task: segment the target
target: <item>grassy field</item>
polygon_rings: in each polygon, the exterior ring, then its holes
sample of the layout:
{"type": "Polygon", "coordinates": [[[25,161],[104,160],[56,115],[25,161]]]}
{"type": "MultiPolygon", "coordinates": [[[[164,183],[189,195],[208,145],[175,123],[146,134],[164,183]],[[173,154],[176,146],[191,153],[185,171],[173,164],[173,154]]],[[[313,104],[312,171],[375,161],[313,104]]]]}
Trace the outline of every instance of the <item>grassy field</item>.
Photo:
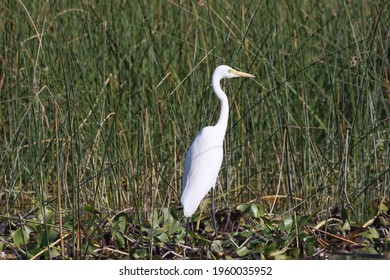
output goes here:
{"type": "Polygon", "coordinates": [[[353,254],[388,256],[390,240],[389,196],[390,192],[390,88],[389,83],[390,9],[388,1],[70,1],[18,1],[5,1],[1,6],[0,93],[0,250],[2,258],[87,259],[94,258],[166,259],[190,257],[200,259],[259,258],[274,259],[297,258],[316,258],[325,253],[339,250],[353,254]],[[214,239],[210,214],[210,197],[206,198],[193,218],[194,224],[189,247],[184,246],[185,222],[179,200],[185,153],[199,129],[215,123],[220,107],[211,87],[211,73],[218,64],[225,64],[257,76],[254,80],[230,80],[224,85],[231,105],[225,144],[225,153],[217,187],[218,235],[214,239]]]}

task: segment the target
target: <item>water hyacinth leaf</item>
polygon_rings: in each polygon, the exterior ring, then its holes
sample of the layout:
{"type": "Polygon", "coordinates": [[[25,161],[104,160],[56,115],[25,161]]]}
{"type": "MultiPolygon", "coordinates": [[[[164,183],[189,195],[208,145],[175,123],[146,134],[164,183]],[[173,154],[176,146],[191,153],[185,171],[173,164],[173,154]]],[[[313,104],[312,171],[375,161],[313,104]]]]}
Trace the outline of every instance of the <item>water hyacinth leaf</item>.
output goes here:
{"type": "Polygon", "coordinates": [[[240,237],[247,239],[248,238],[253,235],[252,231],[244,231],[240,233],[240,237]]]}
{"type": "Polygon", "coordinates": [[[252,217],[257,218],[261,217],[260,216],[259,211],[259,209],[256,204],[252,203],[250,206],[250,210],[252,215],[252,217]]]}
{"type": "Polygon", "coordinates": [[[51,258],[54,259],[60,256],[60,252],[56,249],[54,248],[50,248],[49,250],[51,258]]]}
{"type": "Polygon", "coordinates": [[[167,242],[168,238],[168,235],[164,232],[158,235],[156,235],[157,239],[162,242],[167,242]]]}
{"type": "Polygon", "coordinates": [[[346,220],[345,221],[342,227],[342,230],[350,230],[351,228],[350,224],[348,219],[346,220]]]}
{"type": "Polygon", "coordinates": [[[209,249],[206,254],[207,258],[207,259],[212,260],[216,260],[217,259],[214,255],[209,249]]]}
{"type": "Polygon", "coordinates": [[[220,240],[214,240],[211,245],[211,249],[215,252],[217,253],[221,253],[223,252],[222,241],[220,240]]]}
{"type": "Polygon", "coordinates": [[[40,208],[37,212],[37,220],[42,223],[46,223],[53,224],[55,221],[55,213],[53,210],[46,208],[48,207],[42,207],[44,208],[40,208]]]}
{"type": "Polygon", "coordinates": [[[174,234],[175,233],[179,230],[180,226],[180,222],[174,218],[174,217],[171,213],[168,208],[165,208],[163,211],[163,218],[164,216],[163,226],[170,235],[174,234]]]}
{"type": "Polygon", "coordinates": [[[280,250],[276,250],[270,253],[269,256],[271,257],[275,257],[283,254],[290,248],[286,246],[280,250]]]}
{"type": "Polygon", "coordinates": [[[247,203],[243,203],[243,204],[238,205],[237,210],[241,211],[243,213],[248,213],[250,209],[251,205],[252,204],[247,203]]]}
{"type": "Polygon", "coordinates": [[[148,218],[148,221],[151,227],[154,228],[158,227],[158,226],[161,220],[161,223],[163,218],[162,216],[161,218],[157,210],[158,209],[153,209],[152,213],[151,214],[148,218]]]}
{"type": "Polygon", "coordinates": [[[264,255],[268,256],[271,253],[276,250],[277,246],[277,242],[276,244],[275,242],[270,244],[264,248],[264,255]]]}
{"type": "Polygon", "coordinates": [[[115,232],[114,231],[113,236],[115,243],[116,247],[117,247],[121,248],[125,246],[125,241],[121,233],[117,232],[115,232]]]}
{"type": "Polygon", "coordinates": [[[304,215],[299,218],[297,217],[298,228],[300,228],[300,229],[304,227],[308,224],[310,224],[314,223],[313,217],[315,216],[315,213],[311,214],[313,215],[304,215]]]}
{"type": "Polygon", "coordinates": [[[13,242],[16,247],[19,247],[28,243],[30,239],[29,234],[30,236],[30,231],[27,226],[25,229],[19,228],[16,230],[11,234],[13,242]]]}
{"type": "Polygon", "coordinates": [[[95,215],[99,215],[102,213],[96,209],[92,204],[85,204],[84,209],[85,211],[95,215]]]}
{"type": "Polygon", "coordinates": [[[349,220],[349,214],[346,208],[342,208],[341,215],[342,220],[349,220]]]}
{"type": "Polygon", "coordinates": [[[288,257],[284,254],[279,255],[275,256],[275,260],[286,260],[287,258],[288,257]]]}
{"type": "Polygon", "coordinates": [[[35,220],[25,220],[26,227],[27,225],[31,231],[34,232],[39,232],[41,230],[42,224],[36,222],[38,221],[35,220]]]}
{"type": "Polygon", "coordinates": [[[163,225],[170,224],[173,219],[172,215],[169,212],[167,208],[164,208],[163,211],[163,216],[162,214],[163,220],[163,225]]]}
{"type": "Polygon", "coordinates": [[[290,216],[286,216],[283,220],[283,222],[284,230],[286,230],[288,232],[290,232],[293,225],[293,217],[289,215],[290,216]]]}
{"type": "Polygon", "coordinates": [[[126,229],[127,223],[127,219],[126,215],[123,215],[115,217],[115,220],[113,224],[114,226],[119,232],[124,233],[126,229]]]}
{"type": "Polygon", "coordinates": [[[262,216],[262,222],[269,228],[273,228],[273,224],[272,221],[264,216],[263,218],[262,216]]]}
{"type": "Polygon", "coordinates": [[[172,208],[168,208],[169,211],[172,216],[175,220],[179,220],[181,219],[181,215],[179,215],[179,213],[172,208]]]}
{"type": "Polygon", "coordinates": [[[245,246],[241,247],[236,251],[236,252],[239,257],[242,257],[247,255],[252,252],[250,251],[252,250],[250,250],[245,246]]]}
{"type": "Polygon", "coordinates": [[[38,236],[38,243],[39,243],[41,247],[48,246],[57,238],[58,234],[58,232],[54,231],[55,230],[49,228],[48,231],[44,230],[41,231],[38,236]]]}
{"type": "MultiPolygon", "coordinates": [[[[41,256],[41,258],[46,259],[55,259],[59,257],[60,255],[59,251],[54,248],[50,248],[49,250],[45,250],[45,251],[41,256]]],[[[41,253],[42,249],[43,248],[39,248],[39,249],[31,251],[32,254],[36,254],[41,253]]]]}
{"type": "Polygon", "coordinates": [[[46,216],[48,223],[53,224],[54,224],[55,220],[55,211],[54,211],[50,209],[49,209],[46,214],[46,216]]]}
{"type": "Polygon", "coordinates": [[[385,204],[385,199],[382,199],[380,203],[378,214],[379,213],[383,212],[386,213],[389,211],[389,207],[385,204]]]}
{"type": "Polygon", "coordinates": [[[296,259],[298,259],[300,254],[300,249],[296,247],[292,248],[291,248],[289,252],[291,252],[291,255],[296,259]]]}
{"type": "Polygon", "coordinates": [[[373,227],[370,227],[368,228],[371,235],[374,239],[375,239],[379,238],[379,234],[377,230],[373,227]]]}
{"type": "Polygon", "coordinates": [[[373,242],[373,238],[372,234],[368,231],[364,232],[363,231],[362,236],[363,236],[369,240],[371,242],[373,242]]]}
{"type": "Polygon", "coordinates": [[[179,231],[180,231],[181,225],[179,221],[177,220],[172,220],[171,225],[170,223],[168,231],[170,235],[171,233],[171,235],[179,231]]]}
{"type": "Polygon", "coordinates": [[[265,213],[264,206],[263,204],[258,204],[259,214],[260,217],[264,217],[265,213]]]}
{"type": "Polygon", "coordinates": [[[203,212],[201,213],[205,212],[207,206],[210,205],[211,199],[207,197],[206,198],[205,197],[201,203],[200,202],[199,208],[200,212],[203,212]]]}

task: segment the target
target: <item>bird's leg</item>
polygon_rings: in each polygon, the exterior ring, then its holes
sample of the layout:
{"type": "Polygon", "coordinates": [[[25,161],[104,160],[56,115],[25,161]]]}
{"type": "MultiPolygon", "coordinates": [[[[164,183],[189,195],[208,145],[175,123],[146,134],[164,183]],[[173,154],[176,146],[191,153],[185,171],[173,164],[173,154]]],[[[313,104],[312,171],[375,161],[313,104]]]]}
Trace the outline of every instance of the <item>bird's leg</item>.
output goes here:
{"type": "Polygon", "coordinates": [[[189,223],[189,219],[187,216],[186,221],[186,231],[185,242],[185,246],[187,246],[188,232],[189,223]]]}
{"type": "Polygon", "coordinates": [[[214,236],[217,236],[216,217],[215,216],[215,205],[214,201],[215,196],[214,191],[215,193],[215,187],[213,187],[212,190],[212,216],[213,220],[214,232],[214,236]]]}

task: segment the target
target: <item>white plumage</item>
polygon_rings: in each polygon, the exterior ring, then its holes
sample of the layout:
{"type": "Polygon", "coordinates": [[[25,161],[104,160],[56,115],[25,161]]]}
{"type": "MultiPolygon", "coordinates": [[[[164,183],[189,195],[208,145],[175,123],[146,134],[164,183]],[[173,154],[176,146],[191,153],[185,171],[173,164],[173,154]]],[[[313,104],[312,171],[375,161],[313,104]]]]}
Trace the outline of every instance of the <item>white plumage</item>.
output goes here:
{"type": "Polygon", "coordinates": [[[202,129],[197,135],[188,152],[186,157],[183,181],[183,191],[181,201],[184,207],[184,215],[187,217],[191,217],[196,210],[201,201],[207,194],[212,187],[215,187],[217,176],[221,166],[223,158],[223,138],[214,127],[209,126],[202,129]]]}
{"type": "Polygon", "coordinates": [[[187,153],[185,163],[182,185],[183,190],[181,200],[184,210],[184,214],[187,218],[191,217],[198,207],[202,199],[206,196],[210,189],[215,187],[216,182],[223,158],[223,142],[226,131],[229,111],[228,100],[226,95],[221,88],[220,81],[225,78],[244,77],[254,77],[253,75],[237,71],[228,66],[222,65],[215,69],[212,79],[212,85],[215,93],[221,104],[220,116],[216,125],[203,128],[196,136],[187,153]]]}

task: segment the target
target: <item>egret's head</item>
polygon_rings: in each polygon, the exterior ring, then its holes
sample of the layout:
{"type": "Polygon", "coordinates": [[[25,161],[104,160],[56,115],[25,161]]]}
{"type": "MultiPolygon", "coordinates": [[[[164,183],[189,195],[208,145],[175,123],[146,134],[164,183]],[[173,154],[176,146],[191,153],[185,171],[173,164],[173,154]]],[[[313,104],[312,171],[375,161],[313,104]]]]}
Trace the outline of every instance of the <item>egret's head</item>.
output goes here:
{"type": "Polygon", "coordinates": [[[221,79],[226,78],[245,77],[252,78],[255,76],[244,72],[242,72],[235,70],[228,66],[224,65],[221,65],[217,67],[214,72],[214,75],[218,75],[220,78],[221,79]]]}

